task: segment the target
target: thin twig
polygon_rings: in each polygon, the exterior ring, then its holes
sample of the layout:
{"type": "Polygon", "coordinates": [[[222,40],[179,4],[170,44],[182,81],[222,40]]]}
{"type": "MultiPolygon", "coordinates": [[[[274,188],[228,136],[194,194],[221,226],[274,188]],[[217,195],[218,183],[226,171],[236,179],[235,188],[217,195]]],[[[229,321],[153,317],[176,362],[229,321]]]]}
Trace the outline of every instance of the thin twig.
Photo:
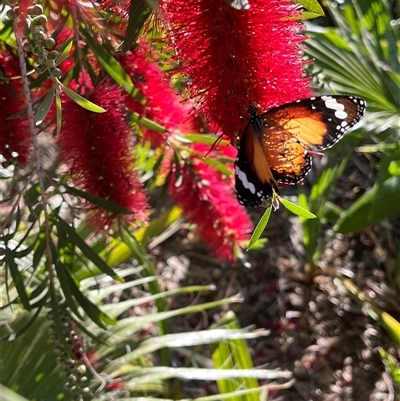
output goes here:
{"type": "MultiPolygon", "coordinates": [[[[41,191],[41,198],[45,220],[46,251],[48,269],[51,282],[53,283],[54,275],[52,267],[52,254],[50,244],[49,217],[47,206],[48,205],[46,192],[43,177],[42,170],[41,155],[38,140],[38,129],[36,126],[33,105],[27,72],[23,47],[21,38],[16,35],[16,40],[19,62],[22,78],[24,95],[25,99],[27,114],[32,141],[35,160],[35,168],[41,191]]],[[[14,32],[18,32],[17,27],[18,20],[15,18],[14,25],[14,32]]]]}

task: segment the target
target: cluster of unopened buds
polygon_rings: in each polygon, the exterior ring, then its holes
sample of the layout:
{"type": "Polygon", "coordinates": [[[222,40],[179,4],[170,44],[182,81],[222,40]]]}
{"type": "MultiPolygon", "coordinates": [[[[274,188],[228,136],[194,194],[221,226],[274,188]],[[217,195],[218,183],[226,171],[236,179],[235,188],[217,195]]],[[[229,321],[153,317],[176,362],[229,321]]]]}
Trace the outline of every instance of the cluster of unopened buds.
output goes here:
{"type": "MultiPolygon", "coordinates": [[[[88,395],[92,391],[87,387],[88,379],[86,375],[87,370],[85,362],[85,352],[83,340],[78,336],[75,330],[76,326],[70,315],[66,309],[60,311],[60,317],[62,328],[62,333],[58,333],[56,327],[53,323],[51,327],[55,333],[53,337],[54,342],[57,344],[55,348],[58,355],[57,361],[62,367],[63,372],[68,376],[65,387],[75,395],[78,401],[83,400],[83,397],[88,395]],[[65,349],[65,344],[68,344],[69,349],[65,349]],[[62,341],[61,336],[63,336],[64,341],[62,341]]],[[[49,312],[47,316],[49,320],[54,320],[52,312],[49,312]]]]}
{"type": "Polygon", "coordinates": [[[18,19],[18,26],[24,41],[23,48],[26,52],[31,54],[37,65],[35,68],[36,73],[41,74],[48,70],[51,76],[55,78],[60,78],[63,72],[57,67],[57,63],[60,53],[56,50],[51,50],[56,44],[55,39],[48,35],[46,29],[47,18],[43,11],[41,4],[35,4],[30,6],[26,9],[26,13],[21,13],[18,4],[15,0],[9,0],[7,4],[11,7],[7,12],[7,17],[11,20],[18,19]]]}

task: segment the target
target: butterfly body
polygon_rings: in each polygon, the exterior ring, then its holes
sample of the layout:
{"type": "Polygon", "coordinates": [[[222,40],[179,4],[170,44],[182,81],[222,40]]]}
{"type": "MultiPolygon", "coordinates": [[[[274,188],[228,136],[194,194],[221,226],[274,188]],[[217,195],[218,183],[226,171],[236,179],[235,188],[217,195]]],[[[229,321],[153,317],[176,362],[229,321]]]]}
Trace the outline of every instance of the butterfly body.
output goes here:
{"type": "Polygon", "coordinates": [[[265,113],[259,115],[253,106],[249,107],[250,121],[243,133],[239,144],[237,157],[235,163],[235,190],[239,203],[245,206],[254,207],[261,205],[265,200],[272,196],[273,191],[278,192],[278,185],[292,185],[304,179],[311,169],[312,161],[309,151],[314,152],[327,149],[340,140],[363,116],[366,104],[364,100],[353,96],[322,96],[301,100],[274,108],[265,113]]]}

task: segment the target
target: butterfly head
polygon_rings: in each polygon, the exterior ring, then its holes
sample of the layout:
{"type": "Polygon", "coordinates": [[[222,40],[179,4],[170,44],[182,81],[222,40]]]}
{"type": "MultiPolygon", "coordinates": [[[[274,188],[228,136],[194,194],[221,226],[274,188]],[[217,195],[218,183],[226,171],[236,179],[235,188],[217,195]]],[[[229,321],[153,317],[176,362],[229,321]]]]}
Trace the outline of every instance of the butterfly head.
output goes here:
{"type": "Polygon", "coordinates": [[[262,120],[259,115],[258,112],[257,108],[252,105],[250,105],[248,110],[250,117],[250,123],[253,127],[256,133],[261,133],[263,129],[263,125],[262,120]]]}
{"type": "Polygon", "coordinates": [[[249,112],[250,118],[251,120],[255,119],[258,115],[258,111],[257,111],[256,107],[255,107],[252,105],[250,105],[248,109],[248,114],[249,112]]]}

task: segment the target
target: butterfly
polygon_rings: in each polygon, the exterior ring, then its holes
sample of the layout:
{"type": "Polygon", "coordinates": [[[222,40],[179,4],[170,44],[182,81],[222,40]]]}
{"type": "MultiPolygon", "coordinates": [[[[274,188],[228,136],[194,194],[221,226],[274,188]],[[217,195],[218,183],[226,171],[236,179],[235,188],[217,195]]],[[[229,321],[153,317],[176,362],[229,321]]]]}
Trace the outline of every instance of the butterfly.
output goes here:
{"type": "Polygon", "coordinates": [[[362,117],[365,111],[366,103],[363,99],[353,96],[337,96],[329,96],[313,97],[275,107],[260,115],[254,106],[249,107],[250,120],[243,133],[239,143],[237,157],[235,161],[235,192],[239,203],[245,206],[252,207],[260,206],[263,202],[272,196],[273,192],[279,193],[278,185],[294,185],[305,178],[312,166],[311,153],[330,148],[344,136],[362,117]]]}

